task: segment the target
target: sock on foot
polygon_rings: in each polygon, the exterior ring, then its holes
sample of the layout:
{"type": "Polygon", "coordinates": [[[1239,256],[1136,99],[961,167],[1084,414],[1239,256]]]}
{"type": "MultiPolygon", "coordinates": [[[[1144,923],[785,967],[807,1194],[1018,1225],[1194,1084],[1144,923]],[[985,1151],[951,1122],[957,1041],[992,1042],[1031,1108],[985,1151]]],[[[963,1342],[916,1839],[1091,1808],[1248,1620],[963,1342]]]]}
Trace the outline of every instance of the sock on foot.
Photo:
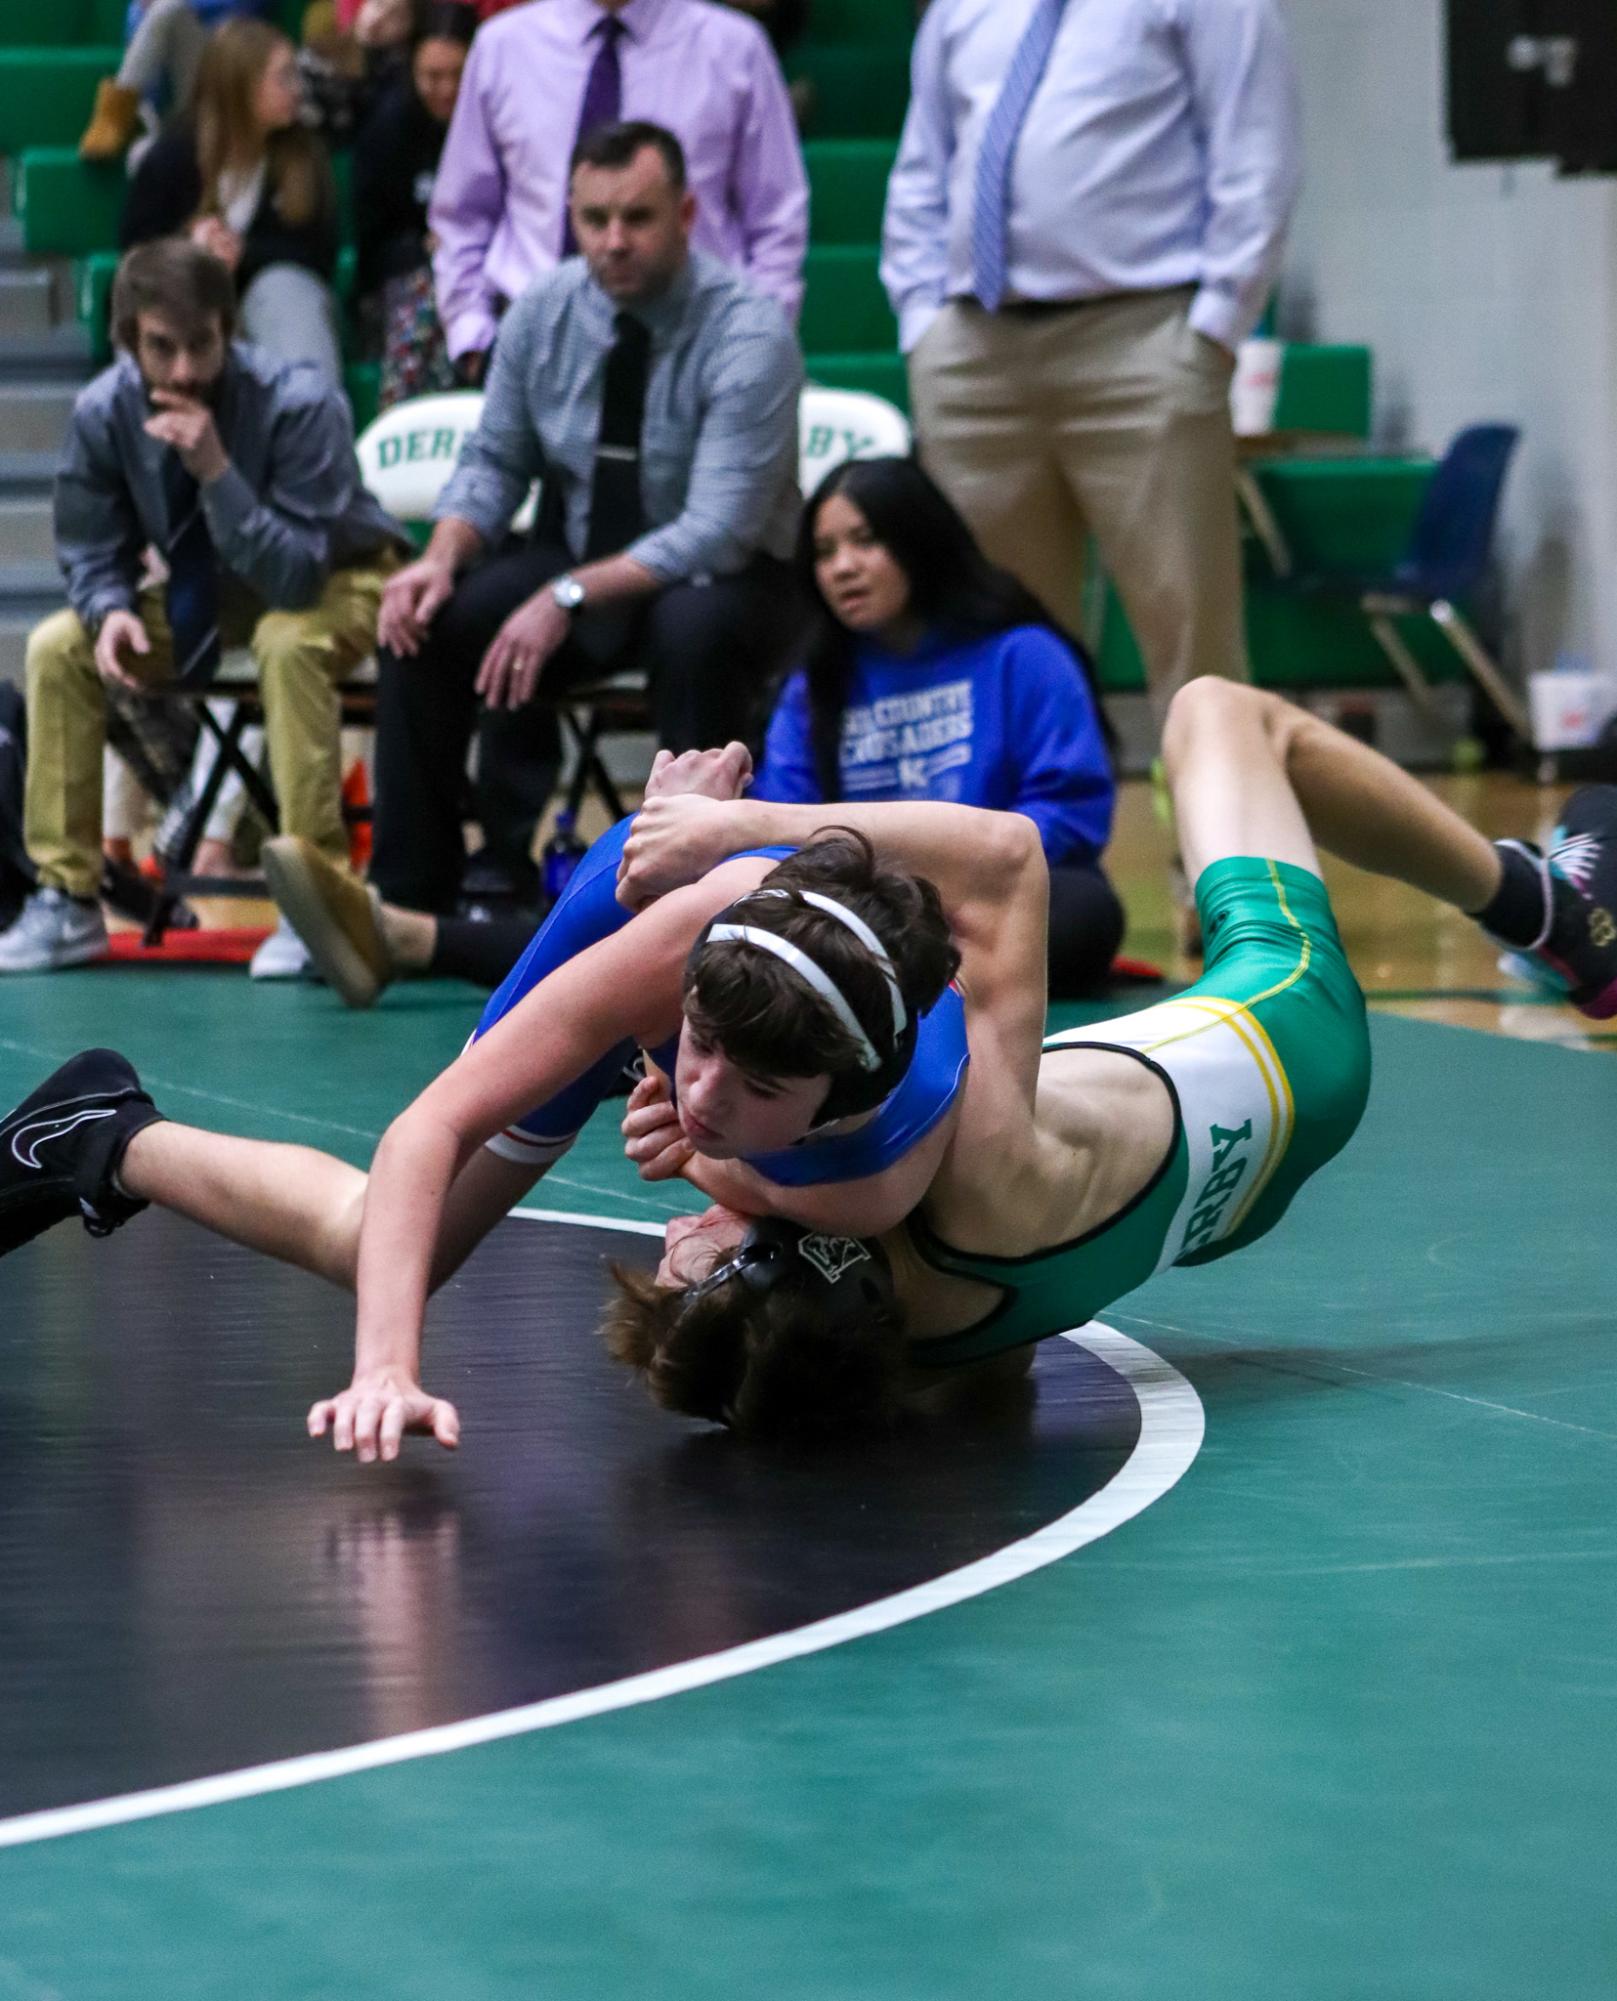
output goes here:
{"type": "Polygon", "coordinates": [[[1502,868],[1500,885],[1491,901],[1473,917],[1496,941],[1529,951],[1543,946],[1549,935],[1553,919],[1551,880],[1547,862],[1537,850],[1523,843],[1507,840],[1494,843],[1502,868]]]}

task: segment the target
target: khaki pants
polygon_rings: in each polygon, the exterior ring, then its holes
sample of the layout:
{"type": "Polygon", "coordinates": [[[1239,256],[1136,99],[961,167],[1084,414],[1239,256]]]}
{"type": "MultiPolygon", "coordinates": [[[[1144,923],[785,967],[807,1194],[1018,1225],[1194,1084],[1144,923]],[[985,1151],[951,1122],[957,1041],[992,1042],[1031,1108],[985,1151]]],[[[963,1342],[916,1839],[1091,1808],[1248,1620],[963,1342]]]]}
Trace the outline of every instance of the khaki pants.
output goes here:
{"type": "Polygon", "coordinates": [[[1158,720],[1178,687],[1200,674],[1246,679],[1233,439],[1227,403],[1233,363],[1227,352],[1189,327],[1190,289],[1176,289],[1039,312],[987,312],[970,301],[947,304],[910,355],[909,374],[919,448],[927,468],[959,507],[992,559],[1013,571],[1069,630],[1080,630],[1084,537],[1092,532],[1138,639],[1158,720]]]}
{"type": "MultiPolygon", "coordinates": [[[[346,866],[348,848],[341,815],[340,706],[336,685],[372,650],[382,587],[397,562],[390,554],[369,565],[334,572],[316,604],[301,611],[264,611],[261,602],[228,583],[222,593],[220,628],[224,646],[248,644],[257,664],[272,778],[285,832],[304,836],[337,864],[346,866]]],[[[70,609],[44,620],[30,635],[27,650],[28,754],[25,805],[25,842],[42,884],[82,898],[95,895],[101,874],[103,748],[107,724],[106,690],[95,666],[90,634],[70,609]]],[[[162,685],[173,677],[172,645],[161,588],[143,592],[137,609],[152,643],[150,654],[121,656],[128,670],[148,685],[162,685]]]]}

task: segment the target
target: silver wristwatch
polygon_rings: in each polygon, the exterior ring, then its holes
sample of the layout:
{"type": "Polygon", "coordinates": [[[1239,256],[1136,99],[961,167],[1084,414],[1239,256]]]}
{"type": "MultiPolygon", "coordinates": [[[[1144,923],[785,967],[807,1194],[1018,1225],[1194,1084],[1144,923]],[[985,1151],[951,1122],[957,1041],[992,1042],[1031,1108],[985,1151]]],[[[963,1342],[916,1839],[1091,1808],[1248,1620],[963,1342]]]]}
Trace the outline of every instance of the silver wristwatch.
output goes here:
{"type": "Polygon", "coordinates": [[[585,590],[576,577],[569,573],[561,576],[553,581],[550,587],[552,597],[559,608],[570,616],[574,614],[583,606],[585,599],[585,590]]]}

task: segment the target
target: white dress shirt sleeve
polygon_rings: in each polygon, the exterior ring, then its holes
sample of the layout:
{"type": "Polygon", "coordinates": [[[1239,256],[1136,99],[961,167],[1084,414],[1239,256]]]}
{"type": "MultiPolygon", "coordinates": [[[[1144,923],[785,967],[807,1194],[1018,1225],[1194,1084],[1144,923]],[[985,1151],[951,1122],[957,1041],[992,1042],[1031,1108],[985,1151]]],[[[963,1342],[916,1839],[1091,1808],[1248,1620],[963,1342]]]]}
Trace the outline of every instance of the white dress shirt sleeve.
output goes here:
{"type": "Polygon", "coordinates": [[[912,96],[886,198],[880,275],[900,328],[900,346],[906,354],[917,344],[947,299],[949,266],[948,181],[955,142],[941,44],[946,5],[934,4],[923,19],[914,44],[911,69],[912,96]]]}
{"type": "Polygon", "coordinates": [[[1285,235],[1301,181],[1301,144],[1298,87],[1286,34],[1273,0],[1188,0],[1183,22],[1192,93],[1207,145],[1208,218],[1204,237],[1202,278],[1189,315],[1192,327],[1233,350],[1256,326],[1276,276],[1285,235]]]}

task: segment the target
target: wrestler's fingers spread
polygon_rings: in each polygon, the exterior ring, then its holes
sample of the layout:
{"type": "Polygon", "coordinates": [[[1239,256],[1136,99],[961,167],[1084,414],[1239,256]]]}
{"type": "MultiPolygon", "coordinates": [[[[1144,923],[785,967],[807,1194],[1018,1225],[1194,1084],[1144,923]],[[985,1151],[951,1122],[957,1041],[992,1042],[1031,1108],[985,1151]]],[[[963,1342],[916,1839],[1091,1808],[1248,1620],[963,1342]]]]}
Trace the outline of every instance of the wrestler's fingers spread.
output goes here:
{"type": "Polygon", "coordinates": [[[458,1447],[460,1436],[460,1420],[458,1411],[454,1405],[444,1400],[438,1400],[434,1404],[432,1422],[433,1435],[441,1446],[452,1450],[458,1447]]]}
{"type": "Polygon", "coordinates": [[[308,1435],[314,1438],[323,1437],[331,1420],[333,1408],[332,1400],[319,1400],[311,1406],[306,1419],[308,1435]]]}
{"type": "Polygon", "coordinates": [[[381,1411],[380,1401],[373,1397],[366,1397],[359,1402],[354,1419],[354,1442],[357,1455],[362,1462],[368,1463],[375,1457],[377,1435],[381,1411]]]}
{"type": "Polygon", "coordinates": [[[408,1407],[404,1398],[396,1396],[389,1399],[382,1411],[378,1434],[379,1455],[383,1461],[391,1461],[398,1456],[408,1414],[408,1407]]]}

